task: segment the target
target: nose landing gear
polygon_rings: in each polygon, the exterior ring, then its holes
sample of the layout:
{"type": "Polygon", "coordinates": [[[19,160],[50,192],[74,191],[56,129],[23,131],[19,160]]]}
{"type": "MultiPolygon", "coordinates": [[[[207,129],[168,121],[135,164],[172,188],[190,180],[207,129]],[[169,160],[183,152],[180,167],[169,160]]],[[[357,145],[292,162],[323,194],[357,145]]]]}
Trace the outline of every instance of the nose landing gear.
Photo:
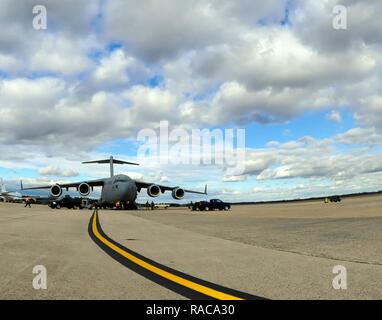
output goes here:
{"type": "Polygon", "coordinates": [[[121,210],[137,210],[138,208],[135,202],[123,201],[118,201],[115,206],[116,209],[121,210]]]}

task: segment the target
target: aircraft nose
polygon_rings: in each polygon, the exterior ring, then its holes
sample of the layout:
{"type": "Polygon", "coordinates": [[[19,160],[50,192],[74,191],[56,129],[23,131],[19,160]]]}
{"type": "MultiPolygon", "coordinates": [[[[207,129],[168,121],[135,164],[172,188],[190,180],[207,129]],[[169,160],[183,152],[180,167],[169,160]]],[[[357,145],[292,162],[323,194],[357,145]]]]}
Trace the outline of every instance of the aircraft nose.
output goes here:
{"type": "Polygon", "coordinates": [[[123,191],[125,194],[129,192],[130,188],[130,187],[128,183],[123,183],[123,191]]]}

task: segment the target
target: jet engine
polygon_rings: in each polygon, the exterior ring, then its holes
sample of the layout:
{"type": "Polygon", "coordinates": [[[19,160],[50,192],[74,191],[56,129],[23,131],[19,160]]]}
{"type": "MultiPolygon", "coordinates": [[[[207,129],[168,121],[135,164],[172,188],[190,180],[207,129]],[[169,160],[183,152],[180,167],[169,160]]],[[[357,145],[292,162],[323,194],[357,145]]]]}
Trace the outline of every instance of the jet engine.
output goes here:
{"type": "Polygon", "coordinates": [[[172,197],[177,200],[181,200],[184,196],[185,195],[185,191],[181,188],[178,187],[172,190],[172,197]]]}
{"type": "Polygon", "coordinates": [[[54,197],[60,197],[62,193],[62,189],[60,185],[56,184],[57,185],[53,185],[50,189],[50,194],[54,197]]]}
{"type": "Polygon", "coordinates": [[[78,188],[78,190],[81,196],[87,196],[90,194],[91,186],[90,188],[89,184],[85,183],[81,183],[78,188]]]}
{"type": "Polygon", "coordinates": [[[151,185],[147,188],[147,192],[150,197],[155,197],[159,196],[159,195],[161,191],[160,187],[157,185],[153,184],[151,185]]]}

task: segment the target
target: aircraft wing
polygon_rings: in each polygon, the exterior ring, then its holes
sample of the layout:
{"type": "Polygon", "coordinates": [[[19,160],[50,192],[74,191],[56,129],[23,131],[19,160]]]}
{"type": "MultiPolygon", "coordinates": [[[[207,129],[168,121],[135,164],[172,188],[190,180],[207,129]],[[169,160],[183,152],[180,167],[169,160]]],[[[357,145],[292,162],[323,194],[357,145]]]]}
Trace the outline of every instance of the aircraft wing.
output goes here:
{"type": "Polygon", "coordinates": [[[24,199],[24,196],[18,193],[12,192],[2,192],[1,194],[0,192],[0,196],[6,199],[15,199],[19,200],[24,199]]]}
{"type": "Polygon", "coordinates": [[[14,194],[11,192],[7,192],[0,194],[5,197],[14,198],[22,198],[22,195],[14,194]]]}
{"type": "MultiPolygon", "coordinates": [[[[171,191],[177,188],[179,188],[178,186],[174,187],[167,186],[155,184],[156,183],[151,183],[135,180],[136,184],[139,190],[142,188],[147,188],[150,186],[154,184],[159,186],[162,191],[162,192],[167,191],[171,191]]],[[[202,193],[202,191],[197,191],[184,189],[185,192],[190,193],[207,195],[207,185],[205,185],[205,189],[202,193]]]]}
{"type": "MultiPolygon", "coordinates": [[[[103,186],[104,184],[105,179],[100,179],[96,180],[84,181],[72,183],[58,184],[61,188],[77,188],[80,184],[85,183],[89,184],[92,187],[103,186]]],[[[24,188],[21,190],[34,190],[45,189],[49,189],[53,186],[51,185],[47,186],[38,186],[34,187],[24,188]]]]}
{"type": "Polygon", "coordinates": [[[11,192],[4,192],[0,193],[0,195],[5,196],[9,196],[11,192]]]}

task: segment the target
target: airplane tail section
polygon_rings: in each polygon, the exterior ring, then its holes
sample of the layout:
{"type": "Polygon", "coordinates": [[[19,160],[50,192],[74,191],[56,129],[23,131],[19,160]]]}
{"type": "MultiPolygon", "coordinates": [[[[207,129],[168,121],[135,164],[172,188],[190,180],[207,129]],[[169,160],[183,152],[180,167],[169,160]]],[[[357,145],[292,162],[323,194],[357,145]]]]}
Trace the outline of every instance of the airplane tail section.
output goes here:
{"type": "Polygon", "coordinates": [[[129,162],[121,160],[115,159],[113,157],[112,155],[109,159],[105,159],[99,160],[82,162],[82,164],[91,164],[96,163],[100,164],[109,163],[110,165],[110,177],[113,177],[114,175],[114,164],[121,164],[136,165],[140,165],[137,163],[129,162]]]}
{"type": "Polygon", "coordinates": [[[2,177],[0,180],[0,194],[2,193],[6,193],[7,191],[2,177]]]}

